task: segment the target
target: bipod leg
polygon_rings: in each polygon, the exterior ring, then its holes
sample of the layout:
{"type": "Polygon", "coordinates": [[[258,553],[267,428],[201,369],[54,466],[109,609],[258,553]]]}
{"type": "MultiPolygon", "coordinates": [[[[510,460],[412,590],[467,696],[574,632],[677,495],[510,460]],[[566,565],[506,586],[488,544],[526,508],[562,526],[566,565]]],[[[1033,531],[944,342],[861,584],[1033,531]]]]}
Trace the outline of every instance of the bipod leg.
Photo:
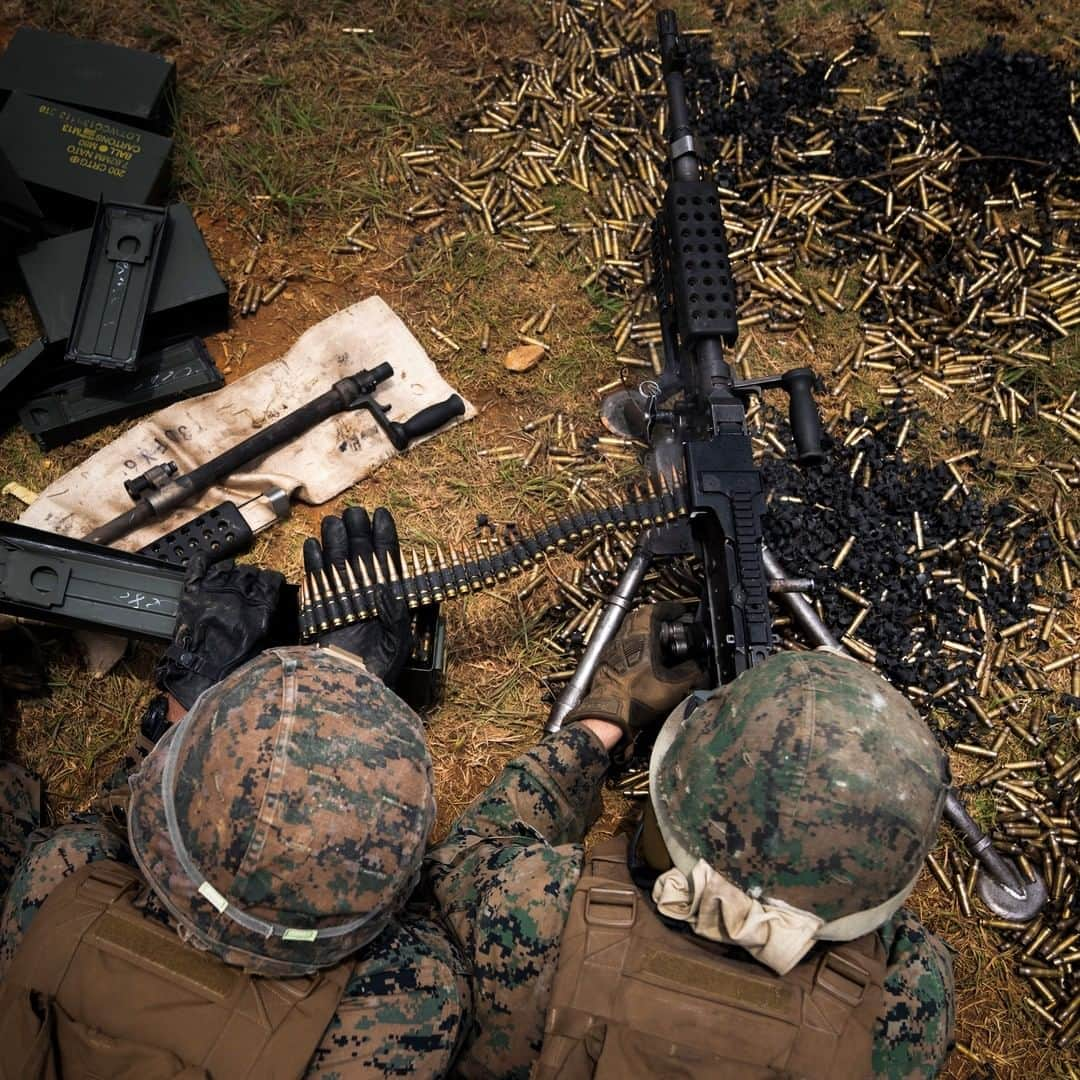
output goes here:
{"type": "Polygon", "coordinates": [[[977,888],[980,897],[989,909],[1004,919],[1021,923],[1033,919],[1047,902],[1047,886],[1035,870],[1033,880],[1027,880],[1009,860],[993,847],[992,841],[967,812],[953,790],[947,793],[943,815],[960,833],[969,852],[981,864],[977,888]]]}
{"type": "MultiPolygon", "coordinates": [[[[970,854],[981,864],[977,888],[980,897],[990,910],[1005,919],[1018,922],[1028,921],[1041,910],[1047,899],[1046,885],[1036,872],[1034,880],[1029,880],[1003,855],[994,848],[991,840],[966,811],[953,789],[946,794],[944,816],[961,834],[970,854]]],[[[798,627],[814,645],[843,648],[804,596],[796,592],[782,592],[775,595],[786,608],[798,627]]],[[[764,564],[769,578],[784,579],[787,575],[776,557],[763,545],[764,564]]]]}
{"type": "Polygon", "coordinates": [[[652,554],[640,540],[615,590],[608,600],[574,675],[564,688],[552,708],[544,730],[549,733],[560,731],[565,717],[585,698],[603,650],[615,636],[632,604],[652,561],[652,554]]]}

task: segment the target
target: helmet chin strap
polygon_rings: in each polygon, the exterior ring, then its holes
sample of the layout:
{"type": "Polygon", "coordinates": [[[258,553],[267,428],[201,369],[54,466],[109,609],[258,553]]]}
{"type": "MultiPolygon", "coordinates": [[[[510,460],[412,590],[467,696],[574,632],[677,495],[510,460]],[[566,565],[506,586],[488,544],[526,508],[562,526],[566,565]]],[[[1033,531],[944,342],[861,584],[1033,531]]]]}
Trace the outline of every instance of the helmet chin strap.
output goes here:
{"type": "Polygon", "coordinates": [[[648,866],[658,874],[663,873],[674,865],[660,830],[651,799],[647,799],[640,832],[640,852],[648,866]]]}

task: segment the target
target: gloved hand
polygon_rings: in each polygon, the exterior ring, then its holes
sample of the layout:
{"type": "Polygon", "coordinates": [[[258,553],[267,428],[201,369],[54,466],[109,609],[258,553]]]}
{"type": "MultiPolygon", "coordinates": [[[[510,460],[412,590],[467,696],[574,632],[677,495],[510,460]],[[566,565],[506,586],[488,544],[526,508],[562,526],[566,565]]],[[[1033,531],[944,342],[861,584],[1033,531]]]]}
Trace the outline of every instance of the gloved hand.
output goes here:
{"type": "Polygon", "coordinates": [[[395,591],[388,582],[403,577],[396,525],[389,511],[379,507],[371,519],[363,508],[348,508],[342,517],[326,516],[321,525],[322,544],[313,537],[305,541],[303,551],[306,572],[325,570],[333,564],[342,580],[346,580],[345,563],[350,562],[356,580],[366,578],[374,583],[375,617],[325,631],[314,639],[321,645],[333,645],[359,656],[369,671],[393,688],[412,650],[411,616],[403,591],[395,591]]]}
{"type": "Polygon", "coordinates": [[[706,674],[695,659],[672,666],[665,664],[659,641],[659,623],[675,620],[686,611],[680,603],[664,602],[639,607],[628,616],[614,639],[602,653],[587,696],[565,719],[564,724],[591,718],[603,720],[621,727],[626,742],[632,742],[638,734],[666,718],[673,708],[693,691],[707,686],[706,674]]]}
{"type": "Polygon", "coordinates": [[[174,637],[156,668],[157,683],[188,709],[202,692],[260,651],[266,638],[284,580],[280,573],[224,560],[208,566],[205,555],[195,554],[191,559],[180,601],[174,637]]]}

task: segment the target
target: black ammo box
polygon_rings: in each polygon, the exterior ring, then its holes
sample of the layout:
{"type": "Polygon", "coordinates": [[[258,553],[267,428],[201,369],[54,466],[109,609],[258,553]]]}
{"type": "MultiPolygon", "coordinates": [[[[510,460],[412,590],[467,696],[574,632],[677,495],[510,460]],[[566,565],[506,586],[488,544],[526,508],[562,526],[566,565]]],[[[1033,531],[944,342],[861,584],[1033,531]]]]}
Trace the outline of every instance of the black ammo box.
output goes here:
{"type": "Polygon", "coordinates": [[[143,415],[178,401],[222,388],[224,380],[201,341],[194,338],[164,348],[161,352],[146,357],[136,375],[114,372],[78,377],[26,402],[19,411],[20,422],[44,451],[97,431],[107,425],[143,415]]]}
{"type": "Polygon", "coordinates": [[[103,42],[85,40],[44,30],[22,27],[17,30],[0,59],[0,101],[9,92],[18,91],[103,115],[117,122],[164,133],[171,131],[172,101],[175,84],[175,66],[160,56],[103,42]]]}
{"type": "Polygon", "coordinates": [[[0,149],[0,244],[5,249],[0,251],[0,262],[3,262],[8,252],[36,235],[41,223],[41,211],[27,188],[13,168],[4,153],[0,149]]]}
{"type": "Polygon", "coordinates": [[[131,204],[159,204],[168,184],[171,139],[40,98],[12,92],[0,113],[0,146],[17,175],[26,184],[46,215],[56,221],[77,226],[91,223],[98,200],[131,204]]]}
{"type": "Polygon", "coordinates": [[[441,703],[445,686],[446,656],[446,634],[445,617],[441,613],[439,603],[419,606],[414,615],[413,633],[415,642],[413,650],[394,688],[396,693],[417,712],[424,712],[434,708],[441,703]]]}
{"type": "Polygon", "coordinates": [[[45,357],[46,343],[39,338],[0,365],[0,422],[6,422],[9,413],[19,405],[30,392],[35,380],[39,377],[38,368],[48,361],[45,357]]]}
{"type": "MultiPolygon", "coordinates": [[[[144,348],[179,337],[206,336],[228,327],[228,290],[216,269],[188,206],[179,202],[168,207],[169,221],[143,342],[144,348]]],[[[17,259],[31,304],[50,347],[57,347],[66,342],[71,329],[91,241],[91,228],[43,241],[17,259]]]]}

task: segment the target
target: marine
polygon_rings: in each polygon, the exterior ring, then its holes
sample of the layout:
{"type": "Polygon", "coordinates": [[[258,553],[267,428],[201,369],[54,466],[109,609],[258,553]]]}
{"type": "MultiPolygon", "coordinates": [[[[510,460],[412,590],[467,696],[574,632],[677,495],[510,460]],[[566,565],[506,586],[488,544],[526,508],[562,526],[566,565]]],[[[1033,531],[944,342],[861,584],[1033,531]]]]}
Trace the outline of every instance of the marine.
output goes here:
{"type": "MultiPolygon", "coordinates": [[[[383,620],[317,648],[260,648],[267,636],[282,577],[253,567],[195,564],[181,601],[177,633],[158,670],[173,722],[131,776],[127,799],[109,793],[92,816],[51,831],[40,828],[40,801],[31,777],[11,764],[2,772],[4,905],[0,933],[0,1076],[140,1076],[266,1077],[446,1075],[468,1029],[471,991],[466,959],[433,911],[414,897],[435,808],[430,761],[420,719],[386,688],[408,656],[407,613],[387,595],[383,620]],[[123,832],[110,827],[115,805],[125,806],[123,832]]],[[[365,514],[360,542],[368,559],[388,559],[393,525],[384,511],[375,517],[378,551],[365,514]]]]}
{"type": "MultiPolygon", "coordinates": [[[[902,906],[935,833],[948,776],[943,756],[904,699],[861,663],[824,652],[781,654],[710,695],[693,663],[668,667],[657,651],[656,620],[679,615],[662,604],[636,610],[605,654],[588,696],[561,731],[510,762],[436,846],[427,846],[435,811],[431,763],[420,720],[390,689],[410,648],[407,609],[381,584],[377,619],[327,631],[313,647],[264,648],[280,577],[228,563],[194,568],[182,600],[177,635],[158,672],[169,712],[164,733],[132,770],[128,796],[102,800],[98,814],[45,830],[34,778],[11,763],[0,770],[0,1076],[264,1076],[571,1077],[617,1066],[630,1075],[664,1075],[677,1060],[679,1075],[932,1077],[951,1048],[954,1005],[949,951],[902,906]],[[633,835],[584,847],[612,764],[657,731],[646,814],[633,835]],[[644,987],[658,1007],[627,1027],[618,1008],[644,987]],[[729,1034],[722,1045],[696,1045],[687,1033],[712,1026],[729,1034]],[[793,1016],[792,1004],[820,1008],[811,1032],[793,1016]],[[603,972],[605,951],[645,960],[603,972]]],[[[389,581],[400,557],[391,515],[354,509],[323,522],[319,554],[331,566],[362,559],[373,580],[389,581]]]]}

